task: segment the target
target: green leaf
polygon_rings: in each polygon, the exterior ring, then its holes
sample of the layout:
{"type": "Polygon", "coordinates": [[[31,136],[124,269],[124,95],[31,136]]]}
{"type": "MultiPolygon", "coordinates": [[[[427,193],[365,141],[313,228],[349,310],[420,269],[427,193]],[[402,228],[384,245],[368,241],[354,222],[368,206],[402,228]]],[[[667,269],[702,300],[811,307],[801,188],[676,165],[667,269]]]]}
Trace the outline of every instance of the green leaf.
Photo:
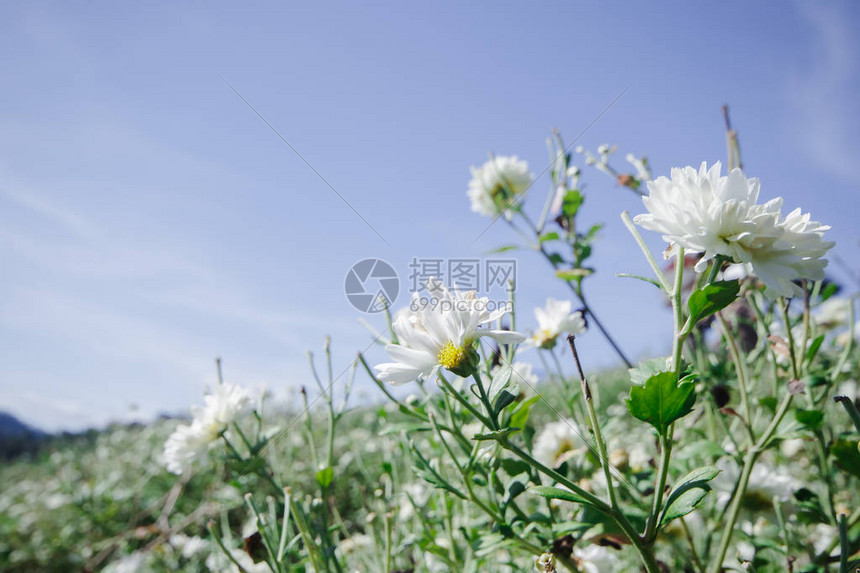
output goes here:
{"type": "Polygon", "coordinates": [[[594,270],[589,268],[579,268],[577,269],[561,269],[556,271],[556,275],[557,277],[567,281],[574,281],[579,280],[594,273],[594,270]]]}
{"type": "Polygon", "coordinates": [[[519,428],[513,428],[509,427],[501,430],[482,433],[475,434],[472,440],[481,441],[496,440],[501,439],[519,430],[519,428]]]}
{"type": "Polygon", "coordinates": [[[319,484],[322,488],[326,488],[332,483],[334,474],[332,467],[327,467],[316,472],[316,479],[319,484]]]}
{"type": "Polygon", "coordinates": [[[662,285],[656,280],[638,275],[626,273],[616,273],[616,276],[622,278],[632,278],[640,280],[651,284],[655,286],[662,291],[663,289],[662,285]]]}
{"type": "Polygon", "coordinates": [[[829,283],[821,290],[820,294],[821,302],[825,301],[838,292],[839,286],[835,283],[829,283]]]}
{"type": "Polygon", "coordinates": [[[523,401],[516,408],[511,416],[510,425],[513,427],[524,428],[530,416],[530,408],[539,398],[539,396],[533,396],[533,397],[523,401]]]}
{"type": "Polygon", "coordinates": [[[539,241],[541,244],[550,241],[559,239],[559,234],[554,231],[543,234],[540,236],[539,241]]]}
{"type": "Polygon", "coordinates": [[[695,324],[704,318],[719,311],[727,306],[736,299],[740,288],[739,280],[733,280],[731,281],[721,281],[715,282],[693,292],[688,299],[688,306],[691,318],[691,324],[695,324]]]}
{"type": "Polygon", "coordinates": [[[575,217],[580,207],[584,201],[584,196],[577,190],[570,190],[564,195],[563,199],[562,210],[565,216],[570,218],[575,217]]]}
{"type": "Polygon", "coordinates": [[[508,387],[511,378],[512,372],[511,366],[507,364],[503,364],[494,375],[487,391],[488,398],[491,403],[494,402],[501,392],[508,387]]]}
{"type": "Polygon", "coordinates": [[[665,435],[669,425],[691,412],[696,399],[693,380],[689,377],[684,378],[677,384],[674,372],[660,372],[648,378],[643,386],[633,386],[630,390],[630,395],[627,401],[628,409],[633,416],[654,426],[661,435],[665,435]]]}
{"type": "Polygon", "coordinates": [[[513,393],[507,390],[503,390],[499,395],[498,398],[493,405],[494,412],[497,416],[503,409],[515,401],[518,395],[519,391],[518,387],[515,384],[511,389],[516,393],[513,393]]]}
{"type": "Polygon", "coordinates": [[[826,336],[822,334],[812,340],[806,354],[806,362],[811,364],[823,343],[825,337],[826,336]]]}
{"type": "Polygon", "coordinates": [[[824,417],[824,412],[817,410],[796,409],[795,412],[796,419],[801,425],[810,429],[815,429],[820,425],[824,417]]]}
{"type": "Polygon", "coordinates": [[[843,470],[857,477],[860,477],[860,450],[860,446],[857,439],[851,439],[840,437],[835,440],[831,447],[831,454],[834,456],[837,466],[843,470]]]}
{"type": "Polygon", "coordinates": [[[708,466],[695,469],[681,479],[672,490],[667,499],[661,520],[661,525],[688,514],[701,502],[711,489],[707,483],[719,474],[721,470],[708,466]]]}
{"type": "Polygon", "coordinates": [[[264,467],[266,463],[264,458],[261,456],[256,456],[249,460],[231,458],[226,461],[228,467],[233,471],[240,474],[247,474],[255,472],[264,467]]]}
{"type": "Polygon", "coordinates": [[[557,499],[570,502],[590,505],[590,503],[585,499],[572,491],[555,487],[547,486],[535,486],[528,489],[529,493],[552,499],[557,499]]]}
{"type": "Polygon", "coordinates": [[[654,358],[641,362],[638,367],[627,369],[631,380],[635,385],[642,385],[652,376],[661,372],[667,371],[670,367],[670,358],[654,358]]]}

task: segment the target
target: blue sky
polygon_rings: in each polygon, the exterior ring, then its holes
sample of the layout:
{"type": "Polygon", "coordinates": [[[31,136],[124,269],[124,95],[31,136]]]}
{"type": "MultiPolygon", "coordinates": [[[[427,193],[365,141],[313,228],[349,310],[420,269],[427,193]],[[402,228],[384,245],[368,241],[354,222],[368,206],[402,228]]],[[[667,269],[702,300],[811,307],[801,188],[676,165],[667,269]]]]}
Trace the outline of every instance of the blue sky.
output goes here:
{"type": "MultiPolygon", "coordinates": [[[[741,139],[746,172],[762,179],[762,197],[784,196],[788,207],[800,206],[831,226],[837,255],[855,270],[859,259],[856,216],[860,210],[860,70],[857,3],[667,3],[655,8],[642,3],[448,3],[252,3],[78,3],[20,2],[0,7],[0,72],[5,79],[0,99],[0,407],[47,429],[86,427],[128,417],[131,404],[141,416],[184,409],[215,381],[214,356],[222,356],[228,380],[281,393],[310,381],[304,351],[321,351],[325,334],[333,335],[337,373],[371,341],[343,294],[344,276],[354,261],[381,256],[405,274],[412,257],[475,257],[514,238],[501,222],[469,246],[488,221],[471,212],[465,194],[470,165],[483,163],[488,152],[520,155],[537,174],[548,164],[544,140],[555,126],[571,141],[630,83],[630,90],[580,140],[591,150],[604,141],[649,158],[658,176],[674,166],[724,159],[725,147],[720,105],[729,102],[741,139]],[[391,245],[385,243],[224,84],[227,79],[391,245]]],[[[593,260],[599,271],[588,286],[594,306],[631,356],[666,352],[670,323],[648,286],[615,277],[615,272],[647,272],[617,216],[624,209],[641,212],[639,200],[596,172],[587,171],[586,221],[607,223],[593,260]]],[[[531,326],[530,307],[566,293],[532,252],[518,252],[521,325],[531,326]]],[[[613,355],[595,332],[582,337],[581,353],[588,368],[613,364],[613,355]]],[[[550,184],[543,178],[533,188],[526,208],[538,209],[550,184]]]]}

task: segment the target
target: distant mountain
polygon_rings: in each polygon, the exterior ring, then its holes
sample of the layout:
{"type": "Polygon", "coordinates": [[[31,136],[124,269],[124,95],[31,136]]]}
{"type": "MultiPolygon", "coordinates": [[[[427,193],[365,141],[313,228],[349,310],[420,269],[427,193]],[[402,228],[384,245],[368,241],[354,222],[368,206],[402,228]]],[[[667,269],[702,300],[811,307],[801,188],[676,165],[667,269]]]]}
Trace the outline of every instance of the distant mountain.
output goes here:
{"type": "Polygon", "coordinates": [[[5,412],[0,412],[0,460],[9,460],[25,454],[34,454],[47,436],[45,432],[30,426],[19,420],[14,416],[5,412]]]}
{"type": "Polygon", "coordinates": [[[0,412],[0,439],[12,437],[33,436],[42,436],[46,433],[42,431],[31,427],[14,416],[5,412],[0,412]]]}

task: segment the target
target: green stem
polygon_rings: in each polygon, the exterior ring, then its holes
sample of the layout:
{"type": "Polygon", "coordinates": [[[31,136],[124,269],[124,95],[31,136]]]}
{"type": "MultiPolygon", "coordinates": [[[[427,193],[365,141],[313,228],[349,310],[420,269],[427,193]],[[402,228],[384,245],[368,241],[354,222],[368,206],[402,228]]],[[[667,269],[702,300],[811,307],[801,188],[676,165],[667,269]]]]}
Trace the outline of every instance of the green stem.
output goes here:
{"type": "Polygon", "coordinates": [[[619,511],[612,508],[599,498],[583,489],[559,473],[536,460],[523,450],[511,443],[506,438],[499,440],[500,445],[520,458],[545,475],[571,490],[575,494],[583,498],[597,510],[607,516],[615,522],[628,538],[641,558],[647,573],[657,573],[661,572],[652,548],[644,542],[624,515],[619,511]]]}
{"type": "Polygon", "coordinates": [[[789,349],[791,366],[793,378],[795,380],[799,380],[800,376],[799,371],[799,367],[796,354],[795,344],[788,312],[789,301],[783,299],[783,304],[778,304],[781,310],[782,317],[787,337],[789,349]]]}
{"type": "Polygon", "coordinates": [[[734,529],[749,482],[749,478],[759,455],[765,449],[791,405],[793,395],[789,393],[784,398],[771,422],[756,444],[745,455],[741,476],[730,503],[728,517],[723,530],[716,560],[713,562],[712,573],[720,573],[729,546],[733,535],[734,529]]]}
{"type": "Polygon", "coordinates": [[[643,238],[636,228],[627,211],[623,211],[621,215],[622,220],[632,235],[648,261],[659,283],[666,294],[670,295],[672,291],[671,287],[667,281],[665,276],[643,238]]]}
{"type": "Polygon", "coordinates": [[[479,410],[469,403],[467,399],[462,396],[444,377],[440,372],[437,377],[448,392],[453,397],[488,428],[495,429],[490,420],[482,414],[479,410]]]}
{"type": "Polygon", "coordinates": [[[748,398],[748,388],[746,370],[736,341],[731,331],[730,326],[723,316],[721,312],[717,312],[716,315],[722,328],[724,337],[726,341],[735,366],[741,393],[741,405],[745,418],[744,423],[747,428],[751,445],[756,441],[752,427],[753,422],[751,408],[748,398]]]}
{"type": "Polygon", "coordinates": [[[606,481],[610,504],[613,509],[618,510],[618,506],[610,468],[606,445],[603,439],[595,408],[590,386],[583,372],[580,360],[576,348],[574,335],[569,335],[568,340],[581,382],[581,392],[586,405],[590,422],[599,454],[600,463],[604,473],[606,481]]]}
{"type": "Polygon", "coordinates": [[[849,564],[848,560],[850,552],[849,550],[848,529],[845,514],[840,514],[839,517],[838,527],[840,544],[840,573],[849,573],[849,564]]]}
{"type": "Polygon", "coordinates": [[[491,423],[490,428],[495,431],[499,430],[499,423],[493,407],[490,401],[478,372],[477,371],[473,373],[473,377],[476,383],[480,395],[480,399],[484,405],[484,406],[487,411],[488,418],[491,423]]]}

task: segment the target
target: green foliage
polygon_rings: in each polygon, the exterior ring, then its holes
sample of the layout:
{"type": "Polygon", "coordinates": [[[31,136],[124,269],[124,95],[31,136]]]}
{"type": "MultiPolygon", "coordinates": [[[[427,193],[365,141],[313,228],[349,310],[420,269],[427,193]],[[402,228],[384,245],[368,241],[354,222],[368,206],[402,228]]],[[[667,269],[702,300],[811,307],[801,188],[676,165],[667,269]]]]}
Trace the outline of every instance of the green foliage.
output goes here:
{"type": "Polygon", "coordinates": [[[717,476],[720,470],[714,467],[703,467],[694,470],[679,480],[667,498],[661,519],[661,524],[665,524],[676,518],[686,515],[692,512],[712,489],[707,483],[717,476]]]}
{"type": "Polygon", "coordinates": [[[733,280],[731,281],[718,281],[696,290],[689,296],[688,305],[691,324],[695,324],[707,317],[723,309],[733,302],[737,297],[740,287],[739,280],[733,280]]]}
{"type": "Polygon", "coordinates": [[[695,387],[692,377],[687,377],[677,381],[675,374],[671,372],[660,372],[649,377],[642,386],[632,386],[627,403],[628,409],[634,417],[650,424],[661,434],[666,435],[669,425],[690,413],[696,400],[695,387]]]}

